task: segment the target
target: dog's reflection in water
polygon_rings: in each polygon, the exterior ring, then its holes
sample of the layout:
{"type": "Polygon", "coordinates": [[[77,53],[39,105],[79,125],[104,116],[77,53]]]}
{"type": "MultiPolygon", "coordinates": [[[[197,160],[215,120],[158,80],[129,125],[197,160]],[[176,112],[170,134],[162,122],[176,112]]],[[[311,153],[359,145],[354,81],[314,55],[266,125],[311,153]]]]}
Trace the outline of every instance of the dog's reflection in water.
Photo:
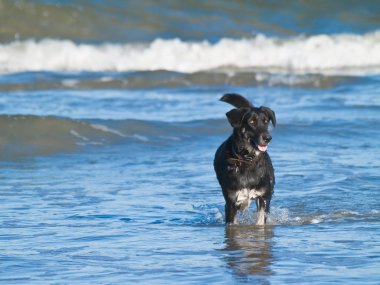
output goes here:
{"type": "Polygon", "coordinates": [[[237,226],[226,226],[225,245],[224,251],[228,252],[225,258],[228,265],[238,277],[244,278],[245,277],[261,277],[272,275],[271,266],[273,260],[272,251],[272,244],[273,230],[271,226],[246,226],[241,225],[237,226]]]}

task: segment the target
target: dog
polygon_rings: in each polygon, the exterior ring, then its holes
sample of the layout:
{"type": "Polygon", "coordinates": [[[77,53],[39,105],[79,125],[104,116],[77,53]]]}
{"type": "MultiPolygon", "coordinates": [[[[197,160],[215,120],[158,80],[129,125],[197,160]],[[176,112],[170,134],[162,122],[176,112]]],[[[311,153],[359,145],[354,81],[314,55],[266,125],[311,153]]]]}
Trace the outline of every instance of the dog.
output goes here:
{"type": "Polygon", "coordinates": [[[238,94],[226,94],[221,97],[220,101],[228,103],[236,107],[225,114],[233,130],[232,135],[220,145],[215,154],[214,167],[217,179],[221,187],[225,201],[225,216],[227,224],[237,224],[237,210],[243,211],[248,208],[252,200],[256,200],[257,212],[258,212],[257,225],[266,225],[266,217],[270,210],[270,203],[274,190],[275,181],[274,170],[272,163],[267,151],[268,145],[272,138],[268,131],[269,121],[275,128],[276,122],[275,114],[269,107],[255,107],[245,98],[238,94]]]}

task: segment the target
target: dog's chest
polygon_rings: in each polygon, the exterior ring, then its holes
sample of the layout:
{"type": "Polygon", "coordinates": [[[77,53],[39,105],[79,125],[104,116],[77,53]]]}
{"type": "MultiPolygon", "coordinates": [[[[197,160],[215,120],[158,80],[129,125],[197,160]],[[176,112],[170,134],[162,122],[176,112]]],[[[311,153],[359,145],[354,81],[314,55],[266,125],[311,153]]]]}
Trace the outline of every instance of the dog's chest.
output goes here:
{"type": "Polygon", "coordinates": [[[247,165],[238,166],[234,166],[229,169],[229,180],[235,185],[234,189],[252,189],[256,188],[255,186],[259,185],[265,177],[266,173],[266,169],[260,165],[245,166],[247,165]]]}

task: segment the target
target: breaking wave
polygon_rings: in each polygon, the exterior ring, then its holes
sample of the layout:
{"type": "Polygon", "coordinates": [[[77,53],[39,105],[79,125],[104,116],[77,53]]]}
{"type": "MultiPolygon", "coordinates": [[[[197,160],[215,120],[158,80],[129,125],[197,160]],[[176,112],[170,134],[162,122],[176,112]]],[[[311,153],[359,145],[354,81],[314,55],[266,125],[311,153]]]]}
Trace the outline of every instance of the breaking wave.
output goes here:
{"type": "Polygon", "coordinates": [[[157,39],[150,43],[134,44],[120,44],[110,43],[96,44],[76,43],[70,40],[57,40],[53,39],[16,41],[0,45],[0,72],[7,73],[30,71],[116,71],[120,72],[131,71],[150,71],[163,70],[186,73],[190,73],[213,70],[229,73],[249,69],[270,72],[298,73],[347,74],[372,74],[380,71],[380,30],[362,35],[348,34],[301,36],[289,38],[280,38],[258,35],[252,38],[240,39],[224,38],[213,44],[207,41],[197,42],[188,42],[177,39],[166,40],[162,39],[157,39]]]}

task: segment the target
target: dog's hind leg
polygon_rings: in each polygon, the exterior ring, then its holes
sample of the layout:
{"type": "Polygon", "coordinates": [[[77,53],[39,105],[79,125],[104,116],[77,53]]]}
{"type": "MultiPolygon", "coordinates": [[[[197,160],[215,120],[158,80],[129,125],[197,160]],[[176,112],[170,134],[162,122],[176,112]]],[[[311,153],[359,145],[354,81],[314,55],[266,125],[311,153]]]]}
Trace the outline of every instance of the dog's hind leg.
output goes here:
{"type": "Polygon", "coordinates": [[[267,214],[269,213],[270,207],[270,199],[260,197],[256,199],[257,213],[257,220],[256,225],[264,225],[266,224],[267,214]]]}
{"type": "Polygon", "coordinates": [[[226,224],[237,224],[237,209],[234,204],[230,203],[226,203],[225,206],[225,212],[226,224]]]}

